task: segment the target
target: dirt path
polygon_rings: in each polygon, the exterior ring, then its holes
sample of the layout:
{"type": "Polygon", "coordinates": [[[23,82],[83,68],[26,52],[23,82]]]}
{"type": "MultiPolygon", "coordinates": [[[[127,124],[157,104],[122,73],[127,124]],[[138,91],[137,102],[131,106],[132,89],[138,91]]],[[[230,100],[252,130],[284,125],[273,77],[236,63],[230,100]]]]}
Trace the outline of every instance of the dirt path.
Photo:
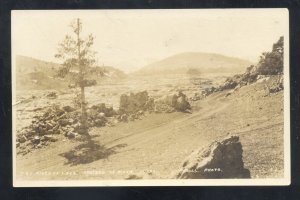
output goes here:
{"type": "Polygon", "coordinates": [[[203,145],[209,142],[207,134],[201,133],[196,125],[199,121],[204,120],[226,108],[230,104],[220,102],[220,105],[208,106],[208,102],[203,102],[203,108],[201,112],[196,112],[191,114],[187,113],[157,114],[150,114],[142,120],[128,123],[121,123],[114,127],[108,127],[93,129],[90,133],[95,136],[93,140],[102,146],[113,151],[107,158],[97,160],[91,163],[71,166],[65,165],[66,159],[59,155],[73,149],[80,142],[57,142],[54,149],[54,144],[46,149],[42,149],[25,156],[19,156],[18,161],[18,170],[20,177],[28,179],[40,179],[59,178],[55,172],[64,171],[66,174],[76,172],[77,175],[60,175],[71,179],[84,178],[125,178],[132,174],[145,176],[145,170],[151,178],[163,178],[170,177],[180,166],[185,157],[191,153],[197,147],[203,145]],[[116,174],[108,173],[114,170],[116,174]],[[22,168],[28,170],[23,172],[22,168]],[[36,162],[32,163],[33,158],[36,162]],[[31,175],[26,176],[26,173],[31,175]],[[96,175],[94,173],[101,173],[96,175]]]}
{"type": "MultiPolygon", "coordinates": [[[[239,134],[244,150],[244,159],[246,167],[250,169],[253,177],[281,177],[283,172],[283,142],[282,93],[269,97],[264,97],[250,91],[255,87],[246,87],[242,91],[225,98],[224,93],[215,94],[206,99],[195,103],[193,113],[147,114],[142,120],[126,123],[119,123],[113,127],[94,128],[90,132],[97,147],[88,154],[93,160],[87,160],[86,156],[79,156],[79,160],[71,160],[66,159],[72,150],[82,144],[82,142],[71,140],[58,141],[43,149],[37,150],[24,156],[17,155],[17,178],[24,180],[34,180],[103,179],[148,178],[171,178],[182,164],[183,160],[195,150],[206,145],[219,138],[224,137],[229,133],[239,134]]],[[[83,151],[81,147],[79,154],[83,151]]]]}

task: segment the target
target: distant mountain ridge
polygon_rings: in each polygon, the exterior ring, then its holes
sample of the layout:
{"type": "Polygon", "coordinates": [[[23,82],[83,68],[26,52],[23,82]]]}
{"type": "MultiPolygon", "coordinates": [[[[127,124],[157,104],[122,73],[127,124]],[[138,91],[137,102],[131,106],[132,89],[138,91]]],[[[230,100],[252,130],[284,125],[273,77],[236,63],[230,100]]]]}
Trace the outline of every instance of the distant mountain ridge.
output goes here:
{"type": "MultiPolygon", "coordinates": [[[[63,79],[57,77],[57,72],[62,66],[56,63],[44,61],[37,59],[25,56],[17,55],[16,58],[16,64],[15,68],[16,76],[16,84],[17,89],[55,89],[66,88],[68,84],[72,83],[70,76],[67,76],[63,79]]],[[[99,67],[92,67],[93,73],[88,75],[87,79],[93,79],[99,82],[110,80],[116,80],[125,78],[126,74],[122,71],[113,67],[109,66],[105,66],[99,67]]],[[[72,70],[76,72],[76,69],[72,70]]]]}
{"type": "Polygon", "coordinates": [[[200,73],[242,73],[246,68],[252,64],[252,63],[246,60],[241,59],[232,57],[225,56],[220,54],[209,53],[191,52],[185,52],[187,53],[182,53],[174,55],[153,63],[146,66],[133,73],[135,75],[142,75],[165,74],[182,74],[189,73],[192,71],[197,71],[200,73]]]}

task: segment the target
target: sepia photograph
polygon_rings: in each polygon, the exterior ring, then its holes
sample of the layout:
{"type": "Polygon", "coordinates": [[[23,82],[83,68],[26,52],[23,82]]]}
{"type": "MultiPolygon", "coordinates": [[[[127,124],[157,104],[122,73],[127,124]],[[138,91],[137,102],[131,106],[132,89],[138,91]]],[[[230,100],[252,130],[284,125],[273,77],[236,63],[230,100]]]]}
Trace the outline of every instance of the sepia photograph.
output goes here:
{"type": "Polygon", "coordinates": [[[289,13],[287,9],[209,9],[65,10],[12,10],[11,15],[12,80],[13,182],[14,187],[100,186],[159,186],[290,185],[290,127],[289,54],[289,13]]]}

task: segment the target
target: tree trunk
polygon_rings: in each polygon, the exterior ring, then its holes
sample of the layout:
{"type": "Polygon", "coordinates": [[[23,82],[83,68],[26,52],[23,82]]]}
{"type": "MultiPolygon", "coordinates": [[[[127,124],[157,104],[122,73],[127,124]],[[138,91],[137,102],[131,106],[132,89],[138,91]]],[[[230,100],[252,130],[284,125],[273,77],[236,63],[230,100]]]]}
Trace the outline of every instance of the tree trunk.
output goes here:
{"type": "Polygon", "coordinates": [[[85,131],[85,135],[86,133],[88,136],[88,130],[87,132],[88,127],[87,122],[87,112],[86,108],[85,95],[85,90],[84,86],[81,86],[81,125],[82,129],[86,130],[85,131]]]}
{"type": "Polygon", "coordinates": [[[80,35],[80,21],[81,20],[77,19],[77,37],[78,55],[78,66],[80,71],[79,72],[80,80],[81,98],[81,129],[82,134],[83,134],[89,138],[90,138],[90,136],[88,132],[87,115],[86,105],[85,96],[85,91],[84,78],[83,67],[81,62],[81,58],[80,53],[81,55],[80,35]]]}

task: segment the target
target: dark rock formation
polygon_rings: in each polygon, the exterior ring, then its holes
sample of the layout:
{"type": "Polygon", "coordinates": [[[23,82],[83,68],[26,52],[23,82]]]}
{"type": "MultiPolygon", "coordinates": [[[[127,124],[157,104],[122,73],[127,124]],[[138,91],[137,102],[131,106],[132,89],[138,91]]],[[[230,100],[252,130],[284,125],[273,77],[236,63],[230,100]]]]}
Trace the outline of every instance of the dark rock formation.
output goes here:
{"type": "Polygon", "coordinates": [[[155,111],[158,112],[170,112],[179,111],[184,112],[191,109],[191,106],[189,102],[188,103],[188,99],[184,93],[180,92],[177,93],[179,94],[166,95],[160,98],[155,100],[154,105],[155,103],[155,111]]]}
{"type": "Polygon", "coordinates": [[[196,151],[191,154],[183,164],[183,168],[175,176],[175,178],[184,179],[203,179],[226,178],[250,178],[250,171],[244,168],[244,164],[242,156],[243,150],[238,136],[230,136],[218,142],[213,142],[208,148],[204,148],[196,151]]]}
{"type": "Polygon", "coordinates": [[[120,98],[120,105],[119,110],[120,114],[122,114],[127,113],[127,114],[131,113],[135,113],[141,110],[143,110],[144,111],[153,109],[153,99],[149,98],[147,90],[142,92],[137,92],[136,94],[132,93],[129,94],[131,95],[122,94],[120,98]]]}
{"type": "MultiPolygon", "coordinates": [[[[27,149],[22,149],[23,147],[34,148],[41,148],[49,144],[49,142],[55,142],[62,138],[57,135],[63,135],[67,138],[71,139],[76,138],[80,138],[80,135],[86,134],[86,129],[83,130],[80,123],[81,112],[72,107],[67,105],[62,107],[54,104],[48,108],[44,109],[41,113],[34,116],[32,122],[29,126],[24,128],[18,132],[16,140],[19,151],[18,153],[22,153],[24,155],[28,153],[27,149]]],[[[117,112],[111,107],[106,107],[105,104],[100,104],[91,107],[88,112],[88,123],[89,127],[101,127],[106,125],[108,121],[106,117],[114,116],[117,112]]]]}
{"type": "Polygon", "coordinates": [[[116,111],[112,108],[114,107],[108,106],[107,107],[105,103],[99,103],[101,104],[93,105],[91,108],[92,112],[94,112],[94,111],[98,113],[105,113],[103,114],[107,117],[113,117],[111,116],[116,115],[116,111]]]}
{"type": "Polygon", "coordinates": [[[47,94],[46,97],[52,99],[58,98],[57,97],[57,93],[55,92],[51,92],[47,94]]]}

